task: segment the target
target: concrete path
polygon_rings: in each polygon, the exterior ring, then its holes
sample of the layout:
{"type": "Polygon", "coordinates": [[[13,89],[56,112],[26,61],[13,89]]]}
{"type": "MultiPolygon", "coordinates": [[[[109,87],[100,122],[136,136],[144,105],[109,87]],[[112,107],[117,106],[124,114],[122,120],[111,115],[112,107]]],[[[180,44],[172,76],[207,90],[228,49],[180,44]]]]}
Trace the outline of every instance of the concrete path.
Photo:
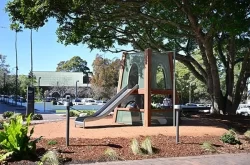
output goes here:
{"type": "Polygon", "coordinates": [[[165,158],[149,159],[139,160],[129,161],[109,162],[96,163],[88,164],[89,165],[217,165],[249,165],[250,163],[250,153],[242,153],[240,154],[227,154],[211,155],[197,156],[183,157],[165,158]]]}

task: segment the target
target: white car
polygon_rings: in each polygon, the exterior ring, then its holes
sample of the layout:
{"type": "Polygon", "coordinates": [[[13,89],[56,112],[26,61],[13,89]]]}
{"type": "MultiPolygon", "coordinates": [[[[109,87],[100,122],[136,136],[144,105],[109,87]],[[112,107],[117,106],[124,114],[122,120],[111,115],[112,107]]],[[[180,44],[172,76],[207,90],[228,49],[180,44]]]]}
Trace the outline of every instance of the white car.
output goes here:
{"type": "Polygon", "coordinates": [[[250,116],[250,106],[246,106],[248,107],[243,107],[239,108],[236,110],[236,114],[238,114],[246,116],[250,116]]]}
{"type": "Polygon", "coordinates": [[[89,100],[85,100],[85,105],[96,105],[95,100],[87,99],[89,100]]]}
{"type": "Polygon", "coordinates": [[[102,105],[106,104],[106,101],[101,100],[97,100],[94,102],[98,105],[102,105]]]}

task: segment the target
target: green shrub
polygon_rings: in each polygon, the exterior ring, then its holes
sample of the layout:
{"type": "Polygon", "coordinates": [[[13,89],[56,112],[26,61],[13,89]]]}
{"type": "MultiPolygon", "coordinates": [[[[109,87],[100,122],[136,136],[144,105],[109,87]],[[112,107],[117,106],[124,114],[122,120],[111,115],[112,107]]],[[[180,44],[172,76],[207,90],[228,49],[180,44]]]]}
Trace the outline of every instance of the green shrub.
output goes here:
{"type": "Polygon", "coordinates": [[[238,140],[236,132],[234,130],[230,129],[227,133],[223,134],[221,137],[222,142],[224,143],[233,144],[231,145],[239,144],[240,146],[241,142],[238,140]]]}
{"type": "Polygon", "coordinates": [[[27,118],[26,124],[23,124],[23,119],[20,115],[13,118],[10,121],[10,123],[4,122],[3,126],[4,130],[0,132],[0,144],[2,151],[6,151],[1,155],[0,154],[0,159],[3,160],[7,158],[6,154],[7,155],[11,155],[15,159],[28,159],[35,155],[36,153],[36,144],[41,138],[41,137],[37,139],[31,140],[31,137],[34,131],[34,126],[30,131],[28,136],[28,132],[31,119],[31,115],[30,114],[27,118]]]}
{"type": "Polygon", "coordinates": [[[50,140],[49,142],[48,140],[48,145],[56,145],[57,143],[58,142],[54,140],[50,140]]]}
{"type": "Polygon", "coordinates": [[[60,164],[58,154],[56,151],[49,151],[45,153],[42,157],[40,163],[39,161],[39,165],[47,164],[52,165],[58,165],[60,164]]]}
{"type": "Polygon", "coordinates": [[[151,154],[153,154],[153,150],[151,141],[150,137],[147,137],[141,144],[141,148],[142,148],[144,153],[147,154],[153,155],[151,154]]]}
{"type": "Polygon", "coordinates": [[[2,116],[4,117],[2,118],[10,118],[14,113],[15,112],[9,111],[5,111],[2,116]]]}
{"type": "Polygon", "coordinates": [[[134,155],[142,154],[142,152],[138,142],[136,139],[133,139],[130,148],[131,146],[132,151],[134,155]]]}
{"type": "Polygon", "coordinates": [[[110,161],[115,161],[119,159],[119,157],[115,150],[111,149],[113,148],[108,148],[104,151],[106,152],[104,153],[107,160],[110,161]]]}
{"type": "Polygon", "coordinates": [[[71,111],[69,113],[71,118],[72,117],[78,117],[78,113],[74,112],[75,111],[71,111]]]}
{"type": "Polygon", "coordinates": [[[201,148],[205,150],[213,153],[216,152],[216,147],[215,149],[214,145],[209,142],[204,142],[201,146],[201,148]]]}
{"type": "Polygon", "coordinates": [[[88,117],[90,115],[92,115],[96,112],[95,111],[87,110],[82,112],[83,113],[87,113],[88,117]]]}
{"type": "Polygon", "coordinates": [[[250,139],[250,130],[247,130],[244,134],[244,136],[250,139]]]}
{"type": "Polygon", "coordinates": [[[36,114],[32,115],[32,120],[43,120],[43,116],[40,114],[36,114]]]}

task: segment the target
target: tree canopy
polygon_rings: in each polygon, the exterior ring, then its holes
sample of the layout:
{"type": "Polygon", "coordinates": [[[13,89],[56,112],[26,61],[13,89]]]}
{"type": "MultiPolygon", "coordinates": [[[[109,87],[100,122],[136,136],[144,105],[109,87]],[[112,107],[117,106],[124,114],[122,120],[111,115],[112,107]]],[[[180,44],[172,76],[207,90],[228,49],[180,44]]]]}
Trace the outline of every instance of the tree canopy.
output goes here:
{"type": "Polygon", "coordinates": [[[69,60],[65,61],[60,61],[57,65],[56,71],[75,72],[85,72],[90,69],[87,66],[87,61],[83,60],[82,58],[78,56],[75,56],[73,57],[69,60]]]}
{"type": "Polygon", "coordinates": [[[62,1],[52,0],[37,1],[29,0],[14,0],[7,3],[6,10],[13,21],[21,23],[27,28],[38,28],[44,25],[50,17],[55,18],[59,25],[57,32],[58,38],[60,42],[66,45],[71,44],[86,44],[92,49],[96,48],[105,51],[115,52],[120,51],[115,48],[115,44],[122,45],[132,44],[134,51],[144,50],[149,47],[156,51],[164,52],[175,49],[177,54],[175,58],[185,65],[193,74],[196,78],[206,85],[207,92],[209,93],[215,112],[223,111],[229,113],[234,113],[241,100],[242,94],[246,86],[246,82],[250,75],[250,54],[249,45],[250,2],[241,0],[184,0],[180,1],[176,0],[150,0],[146,1],[140,0],[131,1],[117,0],[108,0],[104,1],[100,0],[93,1],[89,0],[66,0],[62,1]],[[194,51],[199,50],[202,61],[198,62],[193,56],[194,51]],[[240,64],[239,76],[235,80],[234,73],[234,67],[240,64]],[[221,83],[220,70],[225,72],[224,81],[225,85],[221,83]]]}
{"type": "Polygon", "coordinates": [[[119,72],[120,64],[120,60],[115,58],[116,59],[111,60],[107,58],[105,58],[101,55],[96,55],[96,57],[92,64],[93,68],[93,76],[91,80],[91,84],[95,94],[98,95],[95,97],[100,98],[110,98],[115,94],[116,90],[115,90],[118,84],[119,72]]]}

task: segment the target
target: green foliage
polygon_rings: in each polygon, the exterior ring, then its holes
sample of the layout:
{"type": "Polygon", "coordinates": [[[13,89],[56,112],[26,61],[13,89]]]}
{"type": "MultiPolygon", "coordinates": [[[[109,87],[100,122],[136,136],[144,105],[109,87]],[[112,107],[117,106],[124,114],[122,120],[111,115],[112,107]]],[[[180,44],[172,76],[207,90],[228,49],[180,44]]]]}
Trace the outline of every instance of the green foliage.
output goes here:
{"type": "Polygon", "coordinates": [[[240,146],[241,143],[237,137],[237,135],[235,131],[231,129],[226,133],[221,136],[222,143],[223,142],[224,143],[233,144],[231,145],[239,144],[240,146]]]}
{"type": "MultiPolygon", "coordinates": [[[[41,137],[37,139],[31,140],[31,137],[34,131],[34,126],[30,131],[28,136],[28,132],[31,119],[31,115],[28,116],[25,124],[23,124],[23,120],[22,116],[18,115],[10,120],[10,123],[4,123],[4,130],[0,132],[0,145],[2,149],[2,150],[6,151],[6,153],[12,152],[12,154],[13,158],[18,159],[26,159],[30,158],[35,155],[36,151],[36,144],[41,138],[41,137]]],[[[0,158],[3,159],[3,158],[4,157],[0,158]]]]}
{"type": "Polygon", "coordinates": [[[20,93],[21,96],[25,96],[27,93],[27,86],[30,86],[32,82],[32,79],[33,79],[33,82],[36,83],[36,79],[34,76],[31,80],[31,78],[30,78],[26,75],[20,75],[18,78],[19,87],[20,93]]]}
{"type": "Polygon", "coordinates": [[[112,149],[112,148],[108,148],[106,149],[104,154],[107,160],[110,161],[114,161],[119,160],[119,157],[115,150],[112,149]]]}
{"type": "Polygon", "coordinates": [[[120,61],[119,59],[115,59],[111,60],[107,58],[105,58],[101,55],[96,55],[96,57],[92,64],[94,74],[91,80],[91,88],[92,88],[95,95],[94,98],[99,99],[101,98],[105,98],[110,99],[115,93],[116,95],[116,90],[113,90],[117,87],[118,83],[119,75],[120,61]]]}
{"type": "Polygon", "coordinates": [[[70,113],[69,111],[70,117],[78,117],[79,115],[80,114],[74,111],[70,111],[70,113]]]}
{"type": "Polygon", "coordinates": [[[36,114],[32,115],[32,120],[43,120],[43,116],[40,114],[36,114]]]}
{"type": "MultiPolygon", "coordinates": [[[[129,1],[91,1],[87,0],[77,1],[60,1],[60,5],[53,1],[27,1],[13,0],[7,2],[6,9],[13,23],[20,23],[24,28],[37,29],[45,24],[50,17],[55,19],[59,25],[57,31],[58,41],[66,45],[75,44],[87,44],[90,49],[99,49],[105,51],[118,52],[125,51],[114,45],[126,46],[131,45],[133,51],[143,50],[149,47],[158,52],[162,52],[175,49],[176,55],[176,59],[183,63],[204,85],[201,91],[208,91],[210,95],[219,105],[216,111],[218,112],[220,108],[227,107],[226,103],[218,103],[227,98],[226,93],[230,96],[234,96],[232,107],[238,107],[245,83],[248,76],[244,76],[249,72],[248,47],[250,42],[249,37],[249,2],[241,0],[215,1],[138,1],[135,2],[129,1]],[[236,67],[241,66],[237,79],[233,80],[234,75],[233,70],[235,69],[228,66],[236,67]],[[194,58],[195,50],[200,50],[199,59],[194,58]],[[221,75],[222,72],[227,75],[221,75]],[[222,90],[224,95],[220,94],[222,90]]],[[[184,84],[177,84],[177,88],[186,90],[184,84]]],[[[181,98],[186,98],[186,92],[182,92],[181,98]]],[[[104,80],[106,84],[111,82],[104,80]]],[[[71,65],[78,65],[73,62],[71,65]]],[[[64,61],[59,65],[64,65],[64,61]]]]}
{"type": "Polygon", "coordinates": [[[58,142],[54,140],[50,140],[49,142],[48,140],[48,145],[56,145],[57,143],[58,142]]]}
{"type": "Polygon", "coordinates": [[[205,150],[206,151],[212,152],[213,153],[217,151],[214,145],[212,144],[210,143],[212,142],[204,142],[201,146],[201,148],[205,150]]]}
{"type": "Polygon", "coordinates": [[[247,130],[244,134],[244,136],[250,139],[250,130],[247,130]]]}
{"type": "Polygon", "coordinates": [[[4,120],[5,118],[9,118],[15,113],[11,111],[5,111],[2,116],[3,116],[4,120]]]}
{"type": "Polygon", "coordinates": [[[60,163],[58,155],[59,154],[55,151],[49,151],[45,153],[42,157],[40,163],[39,161],[39,165],[47,164],[52,165],[59,165],[60,163]]]}
{"type": "Polygon", "coordinates": [[[143,153],[145,153],[151,155],[153,154],[153,149],[150,137],[147,137],[143,142],[142,140],[141,147],[143,151],[143,153]]]}
{"type": "Polygon", "coordinates": [[[139,144],[137,140],[138,139],[133,139],[130,148],[131,146],[132,151],[134,155],[142,154],[142,152],[139,144]]]}
{"type": "Polygon", "coordinates": [[[66,61],[62,61],[57,64],[57,66],[56,71],[73,72],[85,72],[89,70],[89,68],[87,66],[87,61],[83,60],[82,58],[78,56],[75,56],[70,59],[71,60],[66,61]]]}

